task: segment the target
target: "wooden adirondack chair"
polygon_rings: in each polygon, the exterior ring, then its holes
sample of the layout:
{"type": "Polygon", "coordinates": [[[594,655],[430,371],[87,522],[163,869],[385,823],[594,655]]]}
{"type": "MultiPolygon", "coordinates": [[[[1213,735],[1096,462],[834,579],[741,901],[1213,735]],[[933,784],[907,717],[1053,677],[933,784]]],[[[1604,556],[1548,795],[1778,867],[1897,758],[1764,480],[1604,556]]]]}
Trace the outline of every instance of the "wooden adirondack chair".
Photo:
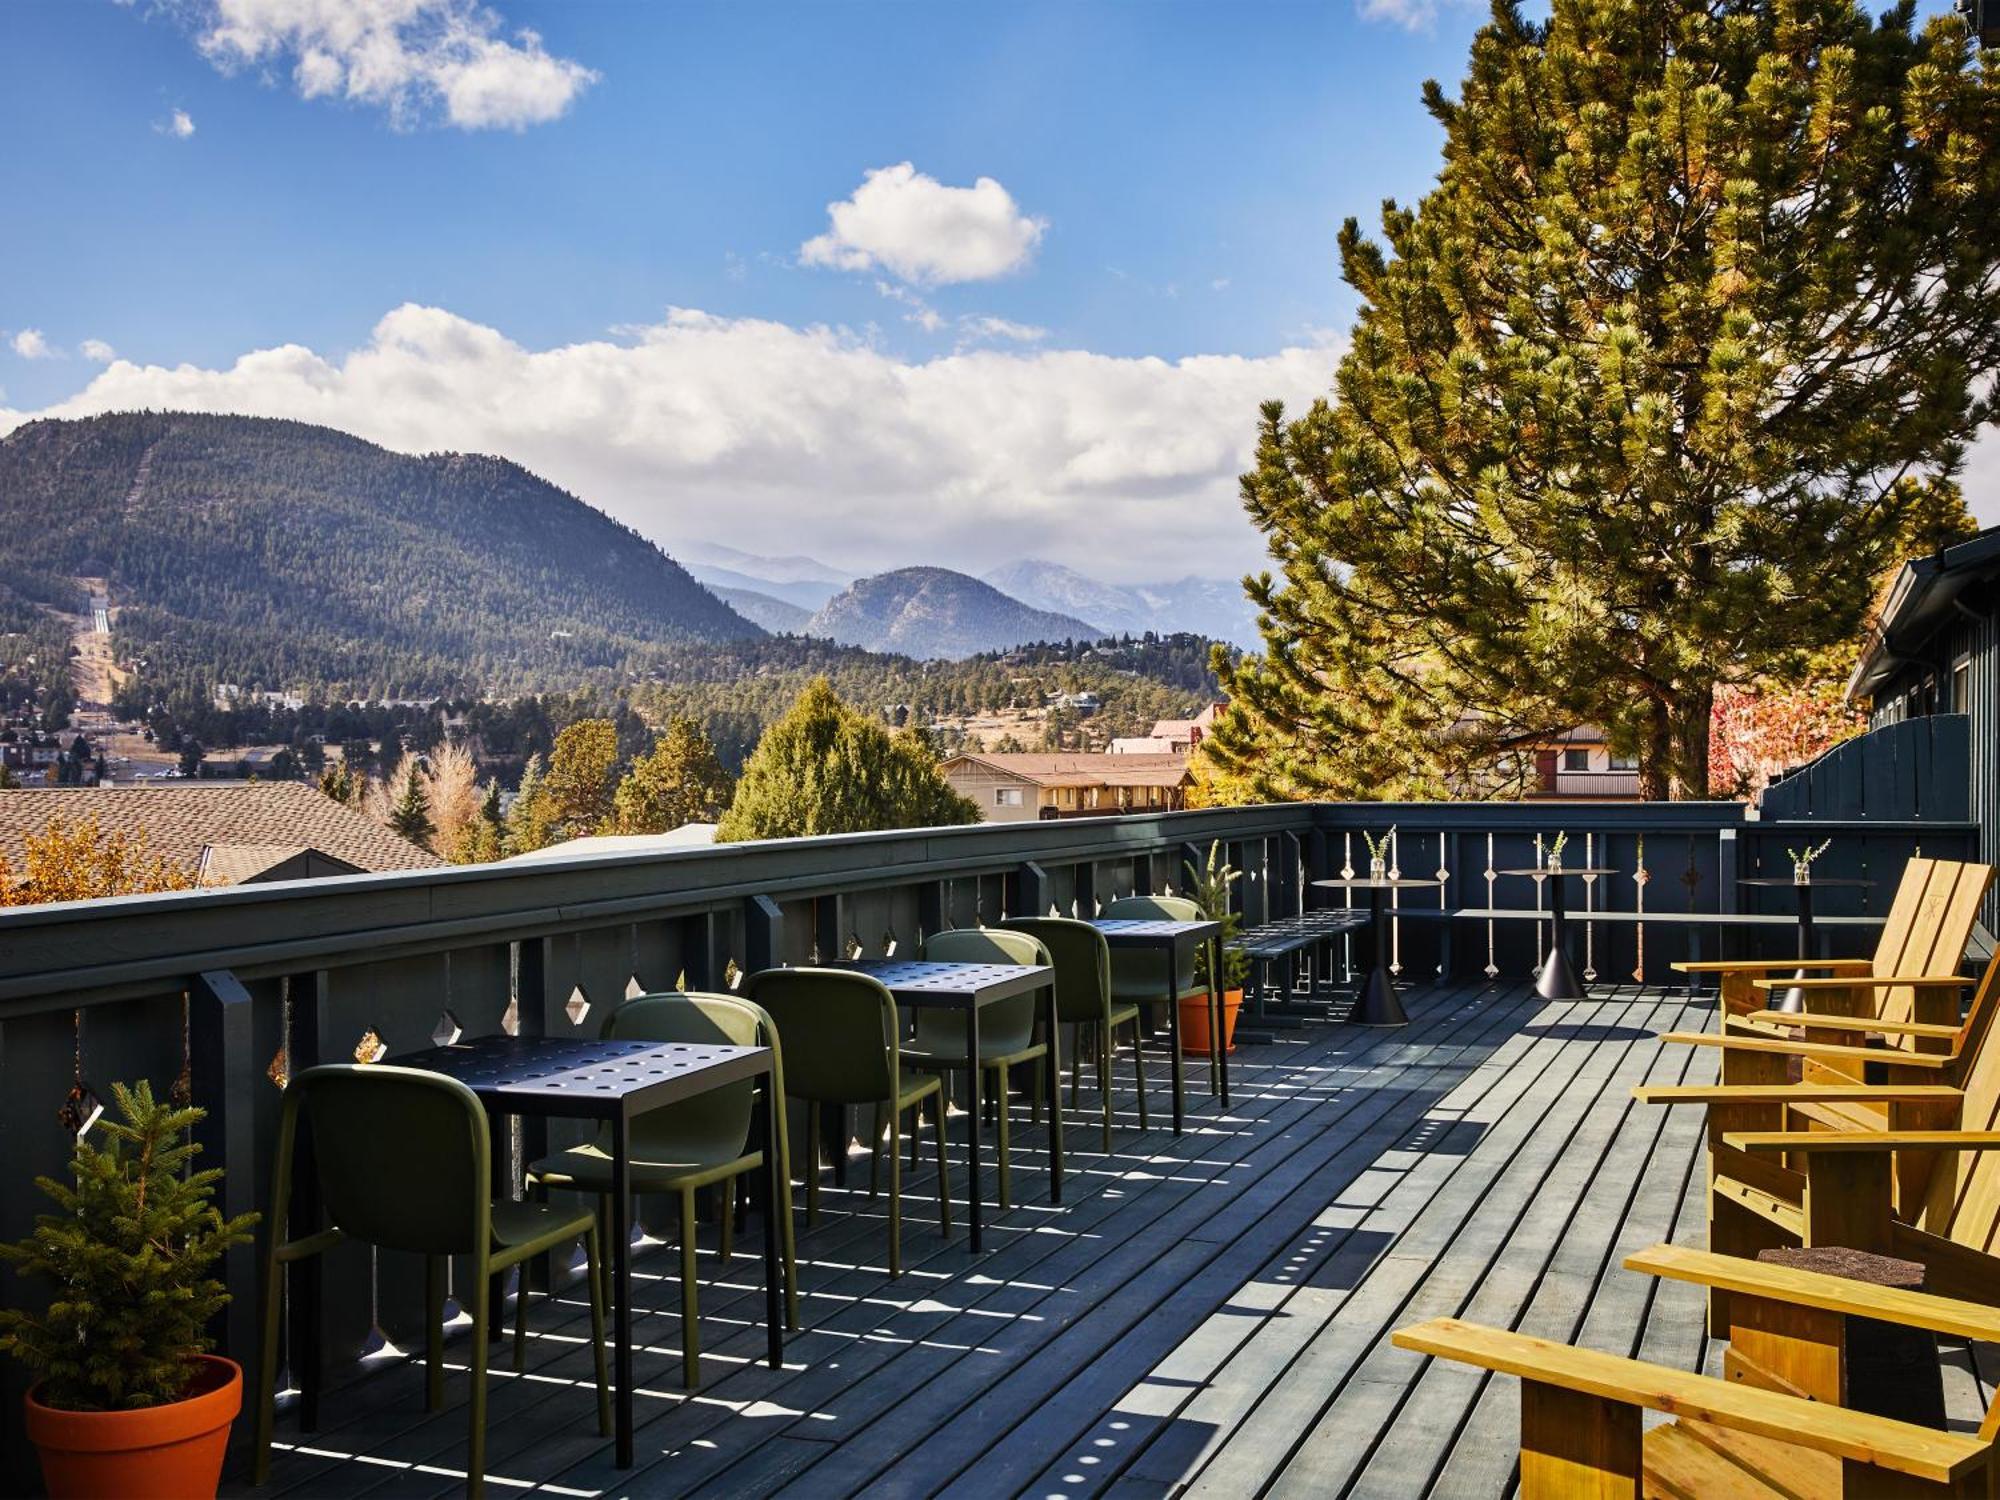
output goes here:
{"type": "Polygon", "coordinates": [[[1519,1377],[1521,1382],[1521,1500],[1672,1496],[1674,1500],[1874,1500],[1878,1497],[1971,1497],[2000,1495],[2000,1397],[1975,1435],[1950,1433],[1846,1409],[1845,1319],[1859,1315],[1969,1339],[2000,1340],[2000,1314],[1977,1304],[1662,1245],[1628,1258],[1628,1270],[1699,1283],[1732,1293],[1738,1314],[1722,1380],[1446,1318],[1399,1330],[1392,1339],[1398,1347],[1519,1377]],[[1643,1430],[1646,1410],[1670,1413],[1677,1420],[1643,1430]]]}
{"type": "Polygon", "coordinates": [[[1800,962],[1796,959],[1673,963],[1676,972],[1717,975],[1720,984],[1724,1034],[1785,1035],[1822,1017],[1859,1016],[1890,1022],[1936,1024],[1957,1020],[1955,995],[1941,1002],[1924,986],[1906,981],[1955,975],[1963,959],[1979,909],[1996,871],[1988,864],[1917,857],[1906,864],[1872,958],[1800,962]],[[1767,1010],[1772,990],[1801,989],[1809,1001],[1807,1017],[1767,1010]],[[1815,978],[1773,978],[1801,969],[1821,971],[1815,978]]]}

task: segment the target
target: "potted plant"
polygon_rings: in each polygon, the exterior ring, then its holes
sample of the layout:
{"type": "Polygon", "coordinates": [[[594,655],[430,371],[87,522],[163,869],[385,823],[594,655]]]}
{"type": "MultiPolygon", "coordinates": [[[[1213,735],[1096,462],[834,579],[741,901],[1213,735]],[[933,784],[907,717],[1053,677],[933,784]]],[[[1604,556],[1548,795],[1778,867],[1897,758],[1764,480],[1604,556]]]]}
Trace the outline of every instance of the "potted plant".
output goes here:
{"type": "Polygon", "coordinates": [[[41,1177],[37,1184],[59,1211],[41,1215],[30,1237],[0,1250],[23,1277],[40,1277],[51,1285],[46,1311],[0,1308],[0,1348],[20,1358],[37,1377],[26,1397],[26,1432],[39,1451],[46,1486],[54,1500],[91,1496],[166,1497],[215,1496],[231,1424],[242,1405],[242,1372],[234,1362],[214,1354],[205,1328],[230,1297],[210,1272],[229,1247],[248,1242],[256,1214],[225,1221],[210,1201],[220,1170],[187,1171],[200,1147],[186,1137],[204,1111],[156,1101],[144,1082],[113,1088],[121,1121],[102,1124],[102,1147],[80,1139],[72,1166],[74,1187],[41,1177]]]}
{"type": "MultiPolygon", "coordinates": [[[[1251,965],[1249,958],[1229,945],[1242,928],[1241,914],[1231,908],[1231,888],[1241,877],[1241,872],[1229,866],[1223,858],[1220,841],[1211,843],[1203,868],[1185,862],[1189,896],[1210,919],[1221,922],[1221,983],[1225,1049],[1233,1051],[1233,1037],[1251,965]]],[[[1181,1000],[1180,1033],[1183,1054],[1206,1055],[1211,1047],[1209,1010],[1206,996],[1181,1000]]],[[[1205,944],[1196,956],[1195,978],[1199,985],[1207,986],[1209,946],[1205,944]]]]}
{"type": "Polygon", "coordinates": [[[1804,850],[1788,848],[1787,852],[1792,862],[1794,884],[1801,886],[1811,884],[1811,865],[1830,848],[1831,838],[1815,846],[1808,845],[1804,850]]]}

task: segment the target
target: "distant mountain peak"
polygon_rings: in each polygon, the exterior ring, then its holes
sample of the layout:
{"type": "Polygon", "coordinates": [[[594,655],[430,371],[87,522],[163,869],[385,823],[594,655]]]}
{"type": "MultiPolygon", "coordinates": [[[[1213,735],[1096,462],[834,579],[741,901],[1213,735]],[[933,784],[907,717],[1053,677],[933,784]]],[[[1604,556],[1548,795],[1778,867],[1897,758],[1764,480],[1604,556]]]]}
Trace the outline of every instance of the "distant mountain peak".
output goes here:
{"type": "Polygon", "coordinates": [[[804,628],[805,633],[848,644],[924,658],[954,659],[1037,641],[1099,638],[1107,632],[1079,617],[1030,607],[980,579],[944,568],[920,566],[900,569],[858,580],[818,611],[804,628]]]}
{"type": "Polygon", "coordinates": [[[984,576],[987,582],[1035,608],[1081,615],[1098,622],[1114,633],[1135,635],[1191,632],[1251,649],[1260,647],[1254,612],[1238,581],[1189,575],[1175,580],[1126,585],[1111,584],[1061,564],[1038,558],[1026,558],[993,569],[984,576]]]}

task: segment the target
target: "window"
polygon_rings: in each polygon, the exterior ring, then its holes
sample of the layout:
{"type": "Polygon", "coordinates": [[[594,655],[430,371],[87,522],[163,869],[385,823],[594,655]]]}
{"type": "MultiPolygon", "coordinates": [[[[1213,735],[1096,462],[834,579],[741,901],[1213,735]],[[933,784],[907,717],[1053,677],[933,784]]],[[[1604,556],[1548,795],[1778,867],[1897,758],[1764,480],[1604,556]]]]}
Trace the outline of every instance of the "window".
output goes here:
{"type": "Polygon", "coordinates": [[[1563,750],[1562,769],[1566,772],[1584,772],[1589,770],[1589,752],[1585,749],[1572,749],[1563,750]]]}
{"type": "Polygon", "coordinates": [[[1608,766],[1611,771],[1636,772],[1638,764],[1636,756],[1612,754],[1609,758],[1608,766]]]}
{"type": "Polygon", "coordinates": [[[994,790],[994,805],[1001,807],[1020,807],[1024,805],[1022,789],[1017,787],[1001,787],[994,790]]]}
{"type": "Polygon", "coordinates": [[[1970,692],[1970,674],[1971,660],[1969,654],[1958,657],[1952,664],[1950,683],[1950,711],[1957,714],[1969,713],[1971,705],[1970,692]]]}

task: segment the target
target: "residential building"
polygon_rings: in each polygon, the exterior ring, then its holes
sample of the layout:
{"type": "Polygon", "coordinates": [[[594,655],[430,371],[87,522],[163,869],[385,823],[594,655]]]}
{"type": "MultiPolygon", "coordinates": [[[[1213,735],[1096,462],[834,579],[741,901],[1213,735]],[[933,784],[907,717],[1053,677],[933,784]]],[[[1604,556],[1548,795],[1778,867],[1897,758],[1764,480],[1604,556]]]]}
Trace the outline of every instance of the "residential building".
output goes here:
{"type": "Polygon", "coordinates": [[[1212,728],[1217,718],[1228,706],[1222,702],[1211,702],[1195,717],[1187,719],[1163,719],[1155,722],[1149,738],[1162,742],[1165,750],[1185,754],[1191,751],[1212,728]]]}
{"type": "Polygon", "coordinates": [[[1003,822],[1180,810],[1192,778],[1184,754],[1002,753],[956,754],[943,762],[942,773],[955,790],[978,804],[986,821],[1003,822]]]}
{"type": "Polygon", "coordinates": [[[1640,793],[1637,759],[1614,752],[1603,729],[1583,724],[1553,735],[1524,737],[1511,743],[1508,753],[1526,776],[1525,797],[1529,800],[1572,798],[1603,800],[1638,800],[1640,793]]]}
{"type": "Polygon", "coordinates": [[[32,789],[0,792],[0,854],[17,873],[23,868],[27,837],[41,833],[51,822],[95,819],[102,830],[144,836],[149,852],[199,873],[205,884],[227,885],[343,874],[431,868],[445,863],[428,851],[308,785],[296,782],[212,782],[175,785],[32,789]]]}

